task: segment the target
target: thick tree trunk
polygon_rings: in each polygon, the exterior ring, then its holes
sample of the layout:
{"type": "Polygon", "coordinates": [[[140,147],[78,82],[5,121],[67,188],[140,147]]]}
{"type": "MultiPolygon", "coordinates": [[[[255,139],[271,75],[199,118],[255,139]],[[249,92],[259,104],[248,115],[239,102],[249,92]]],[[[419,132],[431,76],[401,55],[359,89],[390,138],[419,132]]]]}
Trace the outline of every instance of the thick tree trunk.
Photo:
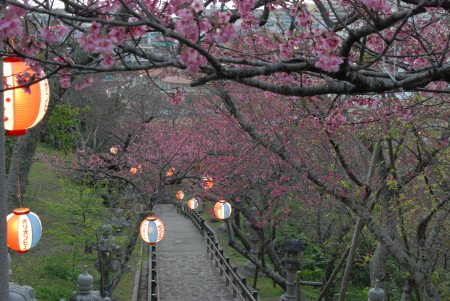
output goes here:
{"type": "Polygon", "coordinates": [[[389,254],[385,247],[383,245],[379,244],[378,245],[369,263],[370,276],[371,282],[371,284],[372,288],[375,284],[376,280],[379,280],[379,283],[383,284],[386,283],[386,265],[389,254]]]}

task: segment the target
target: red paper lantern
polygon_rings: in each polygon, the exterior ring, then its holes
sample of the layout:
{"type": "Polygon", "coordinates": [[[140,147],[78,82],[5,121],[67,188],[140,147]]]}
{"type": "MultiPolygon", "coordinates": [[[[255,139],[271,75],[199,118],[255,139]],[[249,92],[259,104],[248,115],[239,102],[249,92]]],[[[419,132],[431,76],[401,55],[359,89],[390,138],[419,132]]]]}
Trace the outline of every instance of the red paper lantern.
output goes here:
{"type": "Polygon", "coordinates": [[[140,228],[140,234],[142,239],[149,244],[153,245],[160,241],[163,238],[164,234],[164,225],[162,221],[157,218],[153,216],[149,216],[141,223],[140,228]]]}
{"type": "Polygon", "coordinates": [[[39,242],[42,232],[42,228],[40,220],[37,215],[33,213],[27,208],[17,208],[12,213],[7,216],[7,241],[8,247],[20,253],[26,253],[30,249],[34,247],[39,242]]]}
{"type": "Polygon", "coordinates": [[[216,217],[222,220],[224,220],[228,218],[231,214],[232,212],[232,208],[230,204],[224,200],[221,200],[215,204],[214,209],[214,213],[216,217]]]}
{"type": "Polygon", "coordinates": [[[195,210],[198,207],[200,199],[197,197],[193,198],[191,198],[188,202],[188,206],[191,210],[195,210]]]}
{"type": "Polygon", "coordinates": [[[182,199],[184,198],[184,192],[182,191],[178,191],[176,195],[177,198],[181,200],[182,199]]]}
{"type": "Polygon", "coordinates": [[[34,73],[28,66],[17,58],[8,58],[3,62],[4,72],[5,86],[15,88],[10,90],[4,91],[4,114],[5,134],[8,136],[17,136],[26,134],[26,129],[33,127],[43,118],[47,110],[49,99],[49,89],[47,80],[42,80],[29,86],[31,93],[26,92],[18,83],[16,75],[25,72],[32,76],[34,73]]]}

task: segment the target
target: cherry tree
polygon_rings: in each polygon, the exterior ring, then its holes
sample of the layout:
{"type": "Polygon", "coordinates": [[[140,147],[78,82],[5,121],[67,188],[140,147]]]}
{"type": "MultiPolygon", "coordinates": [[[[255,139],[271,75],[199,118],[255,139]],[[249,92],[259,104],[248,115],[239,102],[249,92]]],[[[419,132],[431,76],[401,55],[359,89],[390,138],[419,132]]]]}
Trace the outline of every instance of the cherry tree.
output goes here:
{"type": "MultiPolygon", "coordinates": [[[[446,93],[448,77],[448,3],[444,1],[323,1],[317,0],[312,4],[295,1],[182,1],[109,1],[81,2],[64,0],[64,10],[52,7],[48,2],[5,1],[0,23],[0,35],[6,46],[1,55],[22,57],[36,72],[42,65],[48,76],[59,77],[62,87],[69,87],[74,76],[79,73],[89,74],[99,72],[149,70],[164,68],[184,70],[192,76],[192,87],[216,82],[222,85],[233,82],[272,93],[268,96],[285,95],[279,102],[288,101],[316,113],[299,115],[301,122],[312,122],[325,129],[324,135],[331,135],[326,141],[339,167],[339,172],[333,172],[333,176],[346,176],[345,181],[353,182],[352,187],[336,182],[324,182],[325,173],[301,160],[301,154],[296,154],[298,144],[279,146],[296,140],[290,136],[265,134],[257,120],[244,118],[240,104],[230,92],[218,87],[222,101],[247,133],[258,143],[290,165],[315,186],[326,192],[350,208],[366,225],[388,251],[413,277],[422,288],[427,299],[439,300],[439,293],[431,281],[427,256],[430,245],[429,238],[436,239],[436,230],[427,238],[427,228],[435,216],[439,222],[445,217],[446,199],[437,197],[417,226],[417,234],[419,262],[412,258],[406,248],[402,250],[373,217],[368,203],[376,190],[370,168],[361,176],[350,162],[353,154],[344,154],[339,134],[341,123],[351,123],[345,130],[353,130],[362,124],[371,124],[374,120],[364,119],[365,107],[376,108],[377,114],[388,120],[400,115],[405,119],[395,125],[409,124],[406,119],[411,115],[407,108],[437,107],[434,103],[412,95],[408,97],[409,102],[391,97],[392,93],[427,92],[446,93]],[[166,46],[163,52],[144,49],[139,42],[148,33],[156,33],[166,46]],[[70,52],[78,44],[92,59],[90,63],[80,64],[70,58],[70,52]],[[354,121],[347,119],[356,112],[361,112],[354,121]],[[127,62],[126,56],[132,56],[137,63],[127,62]]],[[[396,142],[389,149],[389,139],[381,139],[391,155],[387,169],[392,173],[404,172],[402,181],[412,181],[425,173],[443,149],[428,145],[431,141],[416,134],[421,147],[405,161],[415,168],[396,168],[396,142]]],[[[446,119],[444,115],[441,119],[420,123],[424,130],[431,124],[436,128],[446,119]]],[[[398,173],[395,178],[382,177],[386,186],[391,187],[400,180],[398,173]]],[[[378,159],[377,142],[366,146],[373,158],[378,159]]],[[[25,84],[36,79],[22,74],[19,79],[25,84]]],[[[176,101],[182,100],[183,95],[178,91],[172,95],[176,101]]],[[[403,130],[399,132],[414,135],[414,131],[403,130]]],[[[87,86],[91,81],[87,79],[79,88],[87,86]]],[[[431,193],[432,184],[427,184],[427,193],[431,193]]],[[[445,177],[435,183],[443,186],[445,177]]]]}
{"type": "Polygon", "coordinates": [[[199,1],[130,1],[126,2],[112,1],[80,2],[64,0],[64,10],[52,7],[50,3],[6,1],[1,23],[2,36],[8,46],[2,54],[19,56],[30,61],[32,68],[37,68],[36,62],[46,65],[50,74],[60,76],[62,85],[69,86],[72,72],[91,72],[149,70],[159,68],[176,67],[195,75],[194,86],[220,80],[229,80],[279,94],[298,96],[379,93],[400,91],[445,90],[447,78],[447,32],[446,3],[430,1],[419,2],[410,0],[397,2],[383,1],[314,1],[314,5],[301,1],[199,1]],[[98,56],[91,64],[79,65],[70,60],[68,54],[73,43],[77,43],[87,52],[98,56]],[[141,48],[139,42],[148,32],[158,33],[160,41],[167,44],[167,51],[161,53],[141,48]],[[127,63],[124,56],[133,56],[138,64],[127,63]]]}

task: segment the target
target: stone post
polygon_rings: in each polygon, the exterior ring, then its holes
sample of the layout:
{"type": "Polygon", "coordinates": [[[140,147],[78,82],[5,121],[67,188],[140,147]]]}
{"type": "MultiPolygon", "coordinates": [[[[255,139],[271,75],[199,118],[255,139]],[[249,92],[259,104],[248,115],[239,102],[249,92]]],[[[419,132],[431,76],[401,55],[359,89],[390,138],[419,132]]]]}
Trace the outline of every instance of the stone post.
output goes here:
{"type": "Polygon", "coordinates": [[[379,280],[376,280],[375,283],[375,287],[369,290],[368,295],[368,301],[384,301],[385,295],[385,294],[384,290],[380,289],[379,286],[379,280]]]}
{"type": "Polygon", "coordinates": [[[286,293],[279,298],[279,301],[301,301],[297,297],[297,273],[301,268],[303,263],[301,259],[301,252],[305,250],[307,246],[307,244],[298,239],[291,239],[283,242],[282,248],[286,251],[286,256],[282,259],[281,263],[287,274],[286,281],[286,293]]]}
{"type": "Polygon", "coordinates": [[[79,275],[78,279],[77,280],[77,285],[78,291],[72,293],[72,295],[69,299],[69,301],[103,301],[105,300],[101,297],[100,292],[96,291],[92,291],[93,281],[93,277],[89,274],[87,270],[87,266],[84,266],[84,270],[83,274],[79,275]]]}

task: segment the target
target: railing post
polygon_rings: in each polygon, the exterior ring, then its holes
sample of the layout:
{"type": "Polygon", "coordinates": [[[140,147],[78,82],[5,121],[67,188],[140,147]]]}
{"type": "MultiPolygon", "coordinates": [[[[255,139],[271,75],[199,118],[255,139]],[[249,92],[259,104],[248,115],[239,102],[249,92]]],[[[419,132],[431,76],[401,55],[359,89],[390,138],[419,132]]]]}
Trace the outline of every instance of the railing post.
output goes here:
{"type": "Polygon", "coordinates": [[[229,280],[230,268],[229,270],[230,262],[230,258],[228,257],[226,257],[225,262],[226,260],[226,265],[225,269],[226,275],[226,286],[230,285],[229,284],[229,280]]]}
{"type": "Polygon", "coordinates": [[[246,283],[246,279],[244,276],[241,280],[241,281],[243,285],[242,290],[242,294],[245,299],[246,297],[246,291],[245,289],[247,284],[246,283]]]}
{"type": "Polygon", "coordinates": [[[219,260],[220,266],[220,276],[223,276],[223,272],[224,272],[223,268],[224,262],[223,260],[224,252],[222,248],[219,252],[220,252],[219,260]]]}
{"type": "Polygon", "coordinates": [[[203,218],[201,218],[199,225],[200,223],[200,230],[202,237],[204,237],[205,231],[205,223],[203,218]]]}
{"type": "Polygon", "coordinates": [[[237,268],[236,267],[232,267],[234,268],[232,269],[234,273],[233,275],[233,281],[232,279],[233,287],[233,298],[236,298],[237,294],[237,292],[235,288],[237,281],[236,277],[234,275],[236,275],[237,271],[237,268]]]}

